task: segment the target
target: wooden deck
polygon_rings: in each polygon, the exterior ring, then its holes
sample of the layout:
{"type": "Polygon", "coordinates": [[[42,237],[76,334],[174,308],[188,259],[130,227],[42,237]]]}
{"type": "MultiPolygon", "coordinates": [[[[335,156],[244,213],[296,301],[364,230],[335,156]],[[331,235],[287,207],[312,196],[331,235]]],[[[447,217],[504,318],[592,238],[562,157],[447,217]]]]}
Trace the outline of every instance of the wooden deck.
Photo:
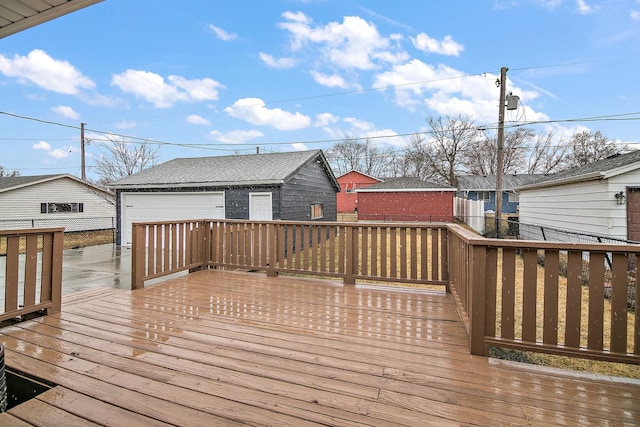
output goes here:
{"type": "Polygon", "coordinates": [[[468,354],[467,337],[450,295],[435,292],[345,287],[329,282],[282,277],[269,279],[262,274],[206,270],[133,291],[99,289],[63,298],[62,312],[0,329],[7,367],[31,373],[58,386],[0,415],[1,426],[46,425],[164,426],[263,425],[293,426],[322,425],[366,426],[487,425],[640,425],[640,382],[544,370],[468,354]]]}

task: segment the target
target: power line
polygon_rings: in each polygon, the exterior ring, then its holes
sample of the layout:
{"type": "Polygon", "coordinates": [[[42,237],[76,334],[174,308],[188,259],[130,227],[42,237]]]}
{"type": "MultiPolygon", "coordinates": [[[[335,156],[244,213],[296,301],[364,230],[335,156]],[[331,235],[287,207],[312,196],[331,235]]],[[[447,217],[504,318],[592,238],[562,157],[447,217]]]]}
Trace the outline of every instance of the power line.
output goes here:
{"type": "MultiPolygon", "coordinates": [[[[416,135],[427,135],[435,133],[430,130],[419,130],[410,132],[382,135],[360,136],[355,137],[347,135],[339,138],[312,140],[275,141],[239,143],[231,145],[227,143],[181,143],[165,141],[93,129],[85,128],[85,132],[93,132],[98,134],[109,135],[131,140],[124,143],[145,143],[180,147],[185,148],[204,149],[214,151],[223,151],[232,152],[244,149],[238,147],[247,147],[277,145],[306,144],[311,145],[341,142],[346,139],[359,140],[373,140],[399,138],[416,135]],[[234,147],[224,149],[215,147],[234,147]]],[[[555,119],[525,122],[521,123],[511,122],[505,122],[505,128],[512,128],[544,124],[580,122],[615,121],[635,121],[640,120],[640,112],[625,113],[568,119],[555,119]]],[[[79,130],[80,126],[71,125],[0,111],[0,114],[20,119],[35,121],[41,123],[79,130]]],[[[478,129],[489,130],[497,130],[497,125],[486,126],[478,126],[478,129]]],[[[110,142],[110,139],[93,138],[92,141],[110,142]]]]}

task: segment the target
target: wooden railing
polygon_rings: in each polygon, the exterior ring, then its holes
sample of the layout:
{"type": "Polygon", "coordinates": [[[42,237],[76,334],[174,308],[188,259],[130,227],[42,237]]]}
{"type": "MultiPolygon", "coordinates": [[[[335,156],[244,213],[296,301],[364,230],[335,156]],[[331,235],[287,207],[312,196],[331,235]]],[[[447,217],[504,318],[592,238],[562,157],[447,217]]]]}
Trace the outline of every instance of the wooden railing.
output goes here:
{"type": "Polygon", "coordinates": [[[640,303],[636,297],[640,289],[636,264],[640,249],[638,245],[578,244],[551,242],[484,239],[458,226],[449,226],[450,289],[455,298],[469,335],[469,347],[472,354],[487,355],[490,346],[617,362],[640,364],[640,303]]]}
{"type": "Polygon", "coordinates": [[[433,225],[423,226],[412,224],[369,224],[310,222],[260,222],[229,220],[201,220],[192,221],[149,223],[137,223],[133,225],[133,248],[132,281],[134,288],[143,287],[145,281],[175,272],[205,268],[227,268],[265,271],[272,276],[282,273],[293,273],[341,278],[345,284],[354,284],[356,280],[429,284],[446,286],[448,282],[446,227],[433,225]]]}
{"type": "Polygon", "coordinates": [[[62,267],[64,228],[49,228],[47,229],[0,230],[0,247],[4,256],[4,283],[2,283],[4,291],[4,312],[0,313],[0,321],[16,318],[44,310],[48,314],[59,312],[61,307],[62,267]]]}
{"type": "Polygon", "coordinates": [[[346,284],[365,281],[414,283],[440,285],[451,291],[469,336],[469,348],[472,354],[487,355],[491,346],[619,362],[640,364],[640,309],[637,295],[640,281],[635,266],[640,246],[592,244],[486,239],[458,225],[429,225],[378,223],[259,222],[226,220],[191,221],[133,224],[132,284],[134,288],[143,287],[145,281],[180,271],[213,268],[261,270],[272,276],[282,273],[289,273],[340,278],[346,284]]]}

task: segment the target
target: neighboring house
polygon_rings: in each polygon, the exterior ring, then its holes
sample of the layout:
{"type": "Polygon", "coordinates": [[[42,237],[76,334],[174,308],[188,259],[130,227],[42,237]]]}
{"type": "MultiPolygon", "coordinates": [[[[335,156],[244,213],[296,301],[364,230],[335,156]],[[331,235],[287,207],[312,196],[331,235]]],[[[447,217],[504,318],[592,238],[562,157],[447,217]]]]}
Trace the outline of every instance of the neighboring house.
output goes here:
{"type": "Polygon", "coordinates": [[[193,219],[216,219],[330,221],[336,221],[336,193],[340,191],[340,187],[321,149],[310,151],[175,159],[150,168],[110,184],[116,192],[117,216],[117,245],[131,245],[131,226],[133,222],[182,220],[193,219]]]}
{"type": "Polygon", "coordinates": [[[548,231],[544,234],[544,227],[555,229],[640,242],[640,151],[614,156],[586,165],[548,176],[546,180],[519,188],[520,196],[520,233],[523,238],[532,239],[565,239],[558,235],[550,236],[548,231]]]}
{"type": "Polygon", "coordinates": [[[0,228],[9,229],[65,227],[65,231],[80,231],[106,229],[115,228],[115,196],[110,193],[68,174],[53,175],[0,177],[0,228]]]}
{"type": "MultiPolygon", "coordinates": [[[[484,208],[485,212],[495,212],[496,208],[496,175],[468,175],[459,177],[458,182],[458,197],[484,202],[484,208]]],[[[518,212],[519,196],[516,188],[539,181],[545,178],[545,175],[539,174],[524,174],[518,175],[506,174],[503,176],[502,213],[509,214],[518,212]]]]}
{"type": "Polygon", "coordinates": [[[337,213],[352,213],[357,212],[358,202],[358,196],[356,190],[362,188],[378,183],[382,182],[382,179],[375,178],[361,172],[353,170],[337,177],[337,180],[340,185],[341,191],[337,196],[337,213]]]}
{"type": "Polygon", "coordinates": [[[456,189],[425,181],[415,178],[395,178],[356,190],[358,194],[358,220],[373,221],[444,222],[453,222],[453,201],[456,189]]]}

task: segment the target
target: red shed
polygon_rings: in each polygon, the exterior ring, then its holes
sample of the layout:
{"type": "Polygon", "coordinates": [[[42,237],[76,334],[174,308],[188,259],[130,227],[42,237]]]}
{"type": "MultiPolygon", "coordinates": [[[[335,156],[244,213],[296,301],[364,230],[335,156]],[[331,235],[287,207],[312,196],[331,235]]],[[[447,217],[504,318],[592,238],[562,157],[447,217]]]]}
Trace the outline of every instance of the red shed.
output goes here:
{"type": "Polygon", "coordinates": [[[375,184],[382,182],[382,180],[365,174],[358,171],[353,170],[336,178],[340,186],[341,191],[337,195],[337,213],[351,213],[355,212],[358,205],[358,197],[356,190],[375,184]]]}
{"type": "Polygon", "coordinates": [[[358,220],[379,221],[426,222],[453,222],[453,202],[456,189],[431,182],[423,181],[416,178],[395,178],[358,190],[358,220]]]}

